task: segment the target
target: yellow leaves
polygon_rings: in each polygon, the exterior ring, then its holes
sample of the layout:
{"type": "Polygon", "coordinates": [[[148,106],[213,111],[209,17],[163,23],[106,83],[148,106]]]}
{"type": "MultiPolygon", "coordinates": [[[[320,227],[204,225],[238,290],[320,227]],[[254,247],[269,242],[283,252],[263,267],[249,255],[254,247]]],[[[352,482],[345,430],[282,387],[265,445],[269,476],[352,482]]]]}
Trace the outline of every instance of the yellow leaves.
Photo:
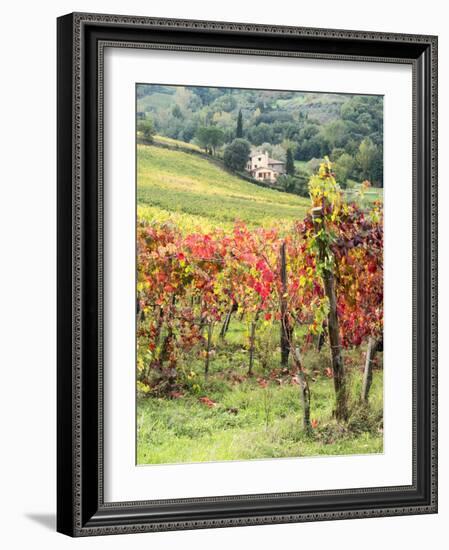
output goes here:
{"type": "MultiPolygon", "coordinates": [[[[151,287],[150,282],[146,279],[142,280],[138,280],[136,287],[138,293],[143,293],[151,287]]],[[[140,279],[141,279],[141,277],[137,277],[140,279]]]]}
{"type": "Polygon", "coordinates": [[[138,380],[137,383],[137,388],[138,392],[146,395],[150,393],[151,392],[151,388],[146,384],[138,380]]]}
{"type": "Polygon", "coordinates": [[[379,203],[375,203],[369,213],[368,216],[372,223],[377,224],[380,220],[382,216],[382,208],[379,203]]]}
{"type": "Polygon", "coordinates": [[[138,355],[137,362],[137,368],[138,372],[143,372],[143,371],[145,367],[144,362],[142,357],[138,355]]]}
{"type": "Polygon", "coordinates": [[[329,302],[327,297],[322,297],[319,301],[312,303],[312,312],[314,317],[314,321],[309,327],[310,331],[315,334],[321,333],[323,329],[323,322],[327,319],[329,312],[329,302]]]}
{"type": "Polygon", "coordinates": [[[332,208],[332,212],[331,217],[334,222],[340,210],[342,202],[341,197],[341,191],[339,186],[332,171],[332,165],[327,156],[321,164],[318,173],[312,176],[309,181],[309,192],[313,207],[325,207],[328,203],[332,208]]]}
{"type": "Polygon", "coordinates": [[[326,155],[323,162],[320,165],[319,171],[318,173],[319,177],[323,179],[328,177],[331,172],[331,163],[328,157],[326,155]]]}

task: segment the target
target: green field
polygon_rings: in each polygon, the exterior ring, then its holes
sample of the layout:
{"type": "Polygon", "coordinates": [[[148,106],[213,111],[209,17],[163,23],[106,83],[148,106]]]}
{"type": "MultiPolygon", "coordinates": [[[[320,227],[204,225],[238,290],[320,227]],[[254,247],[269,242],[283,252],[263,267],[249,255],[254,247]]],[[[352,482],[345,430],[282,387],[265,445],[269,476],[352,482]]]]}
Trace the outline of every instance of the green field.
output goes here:
{"type": "MultiPolygon", "coordinates": [[[[197,399],[190,396],[174,400],[160,399],[143,399],[138,402],[137,420],[138,424],[138,464],[152,464],[193,462],[330,455],[381,453],[383,449],[381,433],[373,435],[372,430],[362,427],[355,433],[331,421],[329,407],[333,398],[332,381],[320,380],[314,385],[315,399],[323,406],[316,410],[317,427],[310,437],[302,431],[299,391],[296,386],[266,389],[260,388],[253,379],[234,389],[213,390],[207,393],[217,404],[214,408],[208,408],[197,399]],[[236,409],[237,413],[229,412],[236,409]]],[[[376,399],[381,389],[381,375],[375,376],[376,399]]],[[[382,413],[380,409],[372,422],[380,422],[382,413]]]]}
{"type": "MultiPolygon", "coordinates": [[[[201,361],[193,360],[186,365],[192,384],[191,390],[176,399],[158,398],[143,398],[138,400],[137,417],[138,436],[137,447],[137,463],[142,464],[173,463],[328,455],[379,453],[383,452],[382,407],[382,371],[375,371],[369,407],[358,405],[362,375],[359,368],[350,368],[350,383],[353,409],[350,422],[345,426],[340,425],[331,418],[334,399],[333,380],[318,375],[312,386],[311,417],[316,423],[312,435],[307,435],[303,430],[299,387],[287,382],[280,384],[276,381],[271,381],[265,389],[257,381],[266,374],[259,363],[254,377],[245,378],[247,353],[242,346],[238,346],[234,335],[234,351],[232,355],[217,343],[208,381],[204,380],[201,361]],[[204,395],[216,404],[209,408],[199,400],[204,395]],[[244,381],[235,382],[235,376],[240,376],[244,381]]],[[[323,349],[321,353],[310,352],[306,362],[323,367],[328,364],[328,349],[323,349]]]]}
{"type": "Polygon", "coordinates": [[[180,224],[182,219],[191,224],[203,227],[211,224],[229,227],[237,219],[244,221],[250,226],[270,226],[303,218],[310,204],[309,200],[298,196],[257,186],[229,173],[216,164],[200,156],[150,145],[138,145],[138,197],[139,215],[146,218],[165,218],[174,216],[180,224]]]}

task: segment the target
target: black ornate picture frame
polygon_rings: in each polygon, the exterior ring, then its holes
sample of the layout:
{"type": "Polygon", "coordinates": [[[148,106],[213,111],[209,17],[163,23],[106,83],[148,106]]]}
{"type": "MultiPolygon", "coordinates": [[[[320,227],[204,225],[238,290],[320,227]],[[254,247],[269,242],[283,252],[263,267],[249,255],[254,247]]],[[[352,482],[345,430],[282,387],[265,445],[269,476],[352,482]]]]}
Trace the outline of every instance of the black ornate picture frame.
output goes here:
{"type": "Polygon", "coordinates": [[[58,18],[58,427],[58,461],[57,530],[71,536],[80,536],[265,524],[430,513],[437,513],[437,38],[432,36],[273,26],[75,13],[58,18]],[[413,482],[408,486],[216,497],[153,500],[150,493],[146,501],[109,503],[104,501],[103,486],[103,186],[103,48],[111,46],[126,48],[155,48],[171,50],[250,54],[256,56],[290,56],[321,59],[410,64],[413,71],[413,389],[413,482]]]}

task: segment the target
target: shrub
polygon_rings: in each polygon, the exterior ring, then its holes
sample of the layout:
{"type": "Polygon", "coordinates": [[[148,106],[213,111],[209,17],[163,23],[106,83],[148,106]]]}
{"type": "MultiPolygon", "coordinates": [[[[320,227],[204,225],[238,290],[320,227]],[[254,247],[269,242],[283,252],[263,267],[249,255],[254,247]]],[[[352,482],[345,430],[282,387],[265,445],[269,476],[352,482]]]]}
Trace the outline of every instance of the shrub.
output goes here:
{"type": "Polygon", "coordinates": [[[142,136],[146,141],[151,142],[153,141],[153,136],[155,132],[152,120],[149,118],[145,118],[138,121],[137,128],[138,132],[140,132],[142,136]]]}
{"type": "Polygon", "coordinates": [[[224,143],[225,136],[223,131],[219,128],[215,126],[202,126],[197,129],[195,136],[198,143],[202,148],[211,153],[215,155],[217,147],[218,147],[224,143]]]}
{"type": "Polygon", "coordinates": [[[295,176],[290,175],[286,174],[279,177],[278,182],[279,185],[284,191],[306,197],[309,195],[308,189],[308,185],[309,175],[303,170],[298,170],[295,176]]]}
{"type": "Polygon", "coordinates": [[[318,170],[320,166],[320,165],[323,161],[322,159],[318,158],[313,158],[307,162],[307,168],[310,173],[316,173],[318,170]]]}
{"type": "Polygon", "coordinates": [[[225,148],[224,155],[224,162],[227,167],[231,169],[236,171],[240,171],[244,169],[248,160],[249,155],[251,150],[250,145],[246,140],[240,138],[236,138],[225,148]]]}
{"type": "Polygon", "coordinates": [[[336,175],[336,179],[342,189],[347,187],[347,181],[353,172],[355,163],[353,157],[346,153],[344,153],[339,156],[338,160],[334,164],[334,170],[336,175]]]}

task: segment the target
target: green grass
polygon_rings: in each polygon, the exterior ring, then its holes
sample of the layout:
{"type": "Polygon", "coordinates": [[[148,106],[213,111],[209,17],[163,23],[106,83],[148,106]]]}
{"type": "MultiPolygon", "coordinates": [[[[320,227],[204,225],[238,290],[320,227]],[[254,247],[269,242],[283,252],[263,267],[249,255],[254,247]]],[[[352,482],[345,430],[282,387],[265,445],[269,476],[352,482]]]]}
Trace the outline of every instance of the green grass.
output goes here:
{"type": "MultiPolygon", "coordinates": [[[[332,418],[333,397],[333,381],[321,376],[311,384],[312,404],[312,418],[318,422],[311,436],[306,435],[302,428],[302,414],[298,386],[287,383],[281,386],[270,381],[268,388],[261,388],[254,377],[233,385],[217,371],[222,368],[221,359],[217,358],[214,369],[207,383],[202,383],[197,395],[187,394],[178,399],[152,398],[142,398],[138,400],[137,419],[138,431],[137,464],[152,464],[257,459],[269,458],[378,453],[383,452],[383,440],[381,428],[382,406],[382,373],[376,371],[370,399],[371,407],[355,410],[348,426],[339,425],[332,418]],[[199,401],[199,396],[206,396],[217,403],[215,407],[209,408],[199,401]]],[[[361,374],[358,370],[351,375],[351,385],[354,392],[360,388],[361,374]]]]}
{"type": "Polygon", "coordinates": [[[193,143],[190,143],[171,138],[165,136],[155,135],[152,140],[157,144],[159,143],[163,145],[168,145],[174,147],[178,147],[182,149],[185,149],[200,152],[204,151],[197,145],[193,143]]]}
{"type": "MultiPolygon", "coordinates": [[[[187,356],[178,368],[180,377],[184,377],[182,397],[175,399],[153,396],[139,397],[137,409],[138,440],[137,445],[137,464],[172,463],[331,455],[379,453],[383,451],[382,416],[383,404],[383,381],[382,370],[375,370],[368,407],[359,405],[362,380],[363,349],[346,350],[344,354],[347,372],[352,414],[347,425],[337,424],[332,417],[334,402],[333,380],[324,375],[325,369],[330,366],[330,354],[327,346],[319,353],[312,348],[304,353],[303,360],[309,379],[311,395],[311,417],[318,423],[310,436],[304,433],[302,426],[302,412],[299,387],[291,383],[289,378],[281,373],[274,379],[269,378],[270,371],[279,367],[279,324],[261,325],[258,330],[258,343],[253,377],[248,377],[248,325],[233,318],[224,343],[218,338],[218,326],[214,332],[213,353],[208,380],[204,378],[204,364],[197,354],[187,356]],[[207,397],[217,403],[215,407],[209,408],[200,401],[200,397],[207,397]],[[267,388],[261,387],[258,382],[262,378],[270,380],[267,388]]],[[[379,366],[382,362],[382,354],[378,354],[379,366]]]]}
{"type": "Polygon", "coordinates": [[[361,184],[353,181],[354,180],[349,180],[351,184],[351,187],[345,190],[345,194],[346,200],[350,201],[354,201],[362,206],[369,207],[373,202],[378,201],[383,201],[383,188],[371,187],[364,191],[361,196],[360,191],[361,184]]]}
{"type": "Polygon", "coordinates": [[[371,198],[374,200],[382,200],[383,198],[383,188],[371,187],[365,193],[366,196],[371,198]]]}
{"type": "Polygon", "coordinates": [[[269,226],[279,224],[285,225],[294,220],[303,218],[309,206],[309,200],[294,195],[260,187],[231,174],[204,158],[184,152],[165,149],[156,146],[138,145],[138,202],[140,215],[151,218],[153,216],[187,216],[186,220],[197,218],[200,226],[205,219],[214,224],[228,227],[232,225],[237,218],[252,226],[269,226]]]}

